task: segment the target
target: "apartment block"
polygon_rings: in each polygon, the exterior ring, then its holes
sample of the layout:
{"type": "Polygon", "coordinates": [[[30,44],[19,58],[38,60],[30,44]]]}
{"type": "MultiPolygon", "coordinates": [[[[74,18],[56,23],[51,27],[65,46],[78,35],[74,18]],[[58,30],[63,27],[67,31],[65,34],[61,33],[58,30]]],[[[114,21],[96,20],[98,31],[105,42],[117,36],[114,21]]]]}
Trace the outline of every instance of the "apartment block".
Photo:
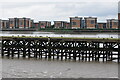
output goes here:
{"type": "Polygon", "coordinates": [[[118,13],[118,27],[120,30],[120,13],[118,13]]]}
{"type": "Polygon", "coordinates": [[[54,28],[66,28],[66,23],[68,22],[62,21],[54,21],[54,28]]]}
{"type": "Polygon", "coordinates": [[[107,22],[107,29],[118,29],[118,20],[116,19],[108,19],[107,22]]]}
{"type": "Polygon", "coordinates": [[[9,21],[7,20],[2,20],[2,23],[1,27],[4,28],[9,28],[9,21]]]}
{"type": "Polygon", "coordinates": [[[26,28],[35,28],[33,26],[34,20],[30,19],[29,21],[28,19],[28,27],[26,28]]]}
{"type": "Polygon", "coordinates": [[[65,30],[66,29],[70,29],[71,27],[70,28],[70,23],[66,22],[65,30]]]}
{"type": "Polygon", "coordinates": [[[98,23],[98,24],[97,28],[100,29],[106,29],[106,23],[98,23]]]}
{"type": "Polygon", "coordinates": [[[20,28],[25,28],[24,24],[25,24],[24,18],[23,18],[16,19],[19,21],[17,23],[19,24],[15,27],[20,28]]]}
{"type": "Polygon", "coordinates": [[[51,22],[47,21],[39,21],[39,27],[42,28],[47,28],[51,27],[51,22]]]}
{"type": "Polygon", "coordinates": [[[0,30],[2,27],[2,20],[0,18],[0,30]]]}
{"type": "Polygon", "coordinates": [[[85,25],[85,20],[82,20],[81,25],[81,29],[86,28],[85,25]]]}
{"type": "Polygon", "coordinates": [[[9,28],[31,28],[33,25],[33,20],[32,20],[29,18],[9,18],[9,28]]]}
{"type": "Polygon", "coordinates": [[[9,28],[15,28],[15,18],[9,18],[9,28]]]}
{"type": "Polygon", "coordinates": [[[95,17],[86,17],[84,18],[85,22],[85,28],[92,29],[96,28],[97,26],[97,18],[95,17]]]}
{"type": "Polygon", "coordinates": [[[33,20],[29,18],[23,18],[24,22],[22,23],[24,23],[24,27],[27,28],[32,28],[33,26],[33,20]]]}
{"type": "Polygon", "coordinates": [[[33,23],[34,28],[38,29],[39,27],[39,23],[33,23]]]}
{"type": "Polygon", "coordinates": [[[81,28],[82,24],[82,17],[70,17],[70,25],[72,29],[76,29],[81,28]]]}

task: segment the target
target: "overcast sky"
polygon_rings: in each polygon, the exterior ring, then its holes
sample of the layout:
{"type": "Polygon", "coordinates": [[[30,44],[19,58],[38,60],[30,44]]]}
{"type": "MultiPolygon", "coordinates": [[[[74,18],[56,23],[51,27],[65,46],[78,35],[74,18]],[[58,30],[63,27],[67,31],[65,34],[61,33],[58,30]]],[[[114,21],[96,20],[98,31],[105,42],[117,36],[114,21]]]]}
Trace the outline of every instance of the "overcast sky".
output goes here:
{"type": "Polygon", "coordinates": [[[2,19],[6,19],[14,17],[28,17],[34,19],[34,21],[46,20],[53,21],[58,20],[69,21],[69,17],[74,16],[79,16],[84,17],[91,16],[98,17],[98,22],[105,22],[107,18],[108,19],[115,18],[117,19],[118,9],[118,2],[117,0],[111,1],[113,0],[109,0],[109,2],[106,0],[103,1],[105,2],[102,2],[98,0],[97,2],[93,0],[94,1],[73,0],[55,0],[50,1],[46,0],[44,0],[44,2],[40,0],[29,0],[29,2],[26,0],[18,0],[20,1],[14,0],[9,1],[5,0],[1,0],[0,12],[3,12],[1,13],[0,14],[0,18],[2,19]]]}

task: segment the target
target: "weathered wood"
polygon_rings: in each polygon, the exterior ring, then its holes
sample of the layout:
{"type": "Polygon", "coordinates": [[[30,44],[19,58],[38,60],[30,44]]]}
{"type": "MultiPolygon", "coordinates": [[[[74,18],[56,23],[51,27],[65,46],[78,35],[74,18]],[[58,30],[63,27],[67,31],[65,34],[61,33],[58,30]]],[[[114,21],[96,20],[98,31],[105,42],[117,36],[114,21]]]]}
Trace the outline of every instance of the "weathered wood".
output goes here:
{"type": "Polygon", "coordinates": [[[63,59],[67,60],[67,59],[71,60],[70,59],[82,61],[100,61],[101,58],[103,62],[108,61],[110,61],[117,60],[119,63],[120,59],[120,42],[117,40],[112,39],[108,40],[104,39],[102,40],[96,39],[80,39],[60,38],[29,38],[19,37],[21,38],[13,37],[15,38],[9,37],[4,37],[2,40],[2,55],[0,55],[4,58],[5,56],[13,58],[17,56],[19,59],[22,55],[23,58],[29,58],[34,57],[36,59],[40,58],[41,60],[44,56],[45,59],[52,59],[54,60],[55,58],[59,60],[59,59],[63,60],[63,59]],[[117,58],[115,57],[113,56],[117,56],[117,58]]]}

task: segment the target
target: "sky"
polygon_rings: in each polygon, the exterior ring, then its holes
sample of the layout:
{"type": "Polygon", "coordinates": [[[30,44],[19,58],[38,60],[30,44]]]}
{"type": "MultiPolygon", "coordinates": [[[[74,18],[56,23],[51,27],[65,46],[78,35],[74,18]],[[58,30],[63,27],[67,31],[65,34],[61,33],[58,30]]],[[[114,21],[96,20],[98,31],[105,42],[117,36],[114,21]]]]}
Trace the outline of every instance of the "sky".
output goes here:
{"type": "Polygon", "coordinates": [[[104,0],[104,2],[100,0],[43,0],[45,1],[41,0],[0,0],[0,18],[2,19],[6,19],[16,17],[22,18],[20,17],[26,17],[34,19],[35,22],[40,21],[58,21],[68,21],[69,23],[69,17],[77,16],[82,17],[86,17],[90,16],[92,17],[96,17],[98,18],[98,22],[105,22],[107,18],[108,19],[117,19],[118,9],[118,0],[104,0]]]}

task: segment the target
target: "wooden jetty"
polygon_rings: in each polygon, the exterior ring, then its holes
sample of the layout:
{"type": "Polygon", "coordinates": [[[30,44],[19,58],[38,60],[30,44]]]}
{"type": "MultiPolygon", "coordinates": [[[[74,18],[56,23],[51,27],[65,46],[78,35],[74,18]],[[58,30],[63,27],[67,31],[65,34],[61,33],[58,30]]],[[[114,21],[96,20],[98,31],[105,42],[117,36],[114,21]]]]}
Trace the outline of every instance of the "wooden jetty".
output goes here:
{"type": "Polygon", "coordinates": [[[67,60],[72,60],[77,61],[75,60],[84,61],[102,61],[104,62],[116,60],[119,64],[120,60],[120,39],[104,38],[76,38],[54,37],[26,37],[22,36],[24,37],[1,37],[2,39],[2,51],[1,55],[3,59],[4,57],[13,58],[19,58],[21,57],[30,59],[29,58],[43,59],[42,58],[48,59],[67,60]]]}

